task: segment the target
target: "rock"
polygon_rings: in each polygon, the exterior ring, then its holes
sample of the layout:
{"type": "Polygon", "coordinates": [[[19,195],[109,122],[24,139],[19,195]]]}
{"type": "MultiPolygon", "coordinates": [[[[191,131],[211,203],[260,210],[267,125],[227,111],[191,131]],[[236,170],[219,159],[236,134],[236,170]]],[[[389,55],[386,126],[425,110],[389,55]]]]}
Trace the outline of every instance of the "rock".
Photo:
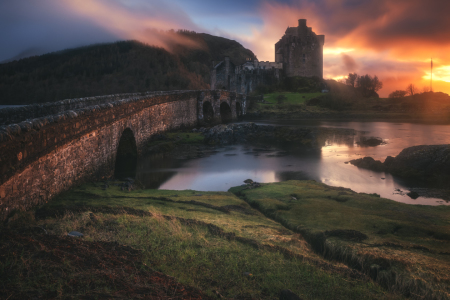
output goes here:
{"type": "Polygon", "coordinates": [[[386,143],[380,138],[378,137],[370,137],[368,138],[364,137],[360,137],[360,140],[356,143],[359,145],[364,147],[364,146],[369,147],[373,147],[384,144],[386,143]]]}
{"type": "Polygon", "coordinates": [[[245,181],[244,179],[244,183],[251,184],[253,183],[253,180],[251,179],[246,179],[245,181]]]}
{"type": "Polygon", "coordinates": [[[419,195],[418,193],[414,191],[409,191],[411,192],[407,193],[407,197],[408,196],[413,199],[415,200],[416,199],[420,196],[419,195]]]}
{"type": "Polygon", "coordinates": [[[366,157],[362,158],[353,160],[350,161],[351,164],[357,166],[357,167],[371,170],[375,171],[379,171],[380,172],[385,170],[384,166],[382,162],[378,160],[375,160],[371,157],[366,157]]]}
{"type": "Polygon", "coordinates": [[[302,300],[302,298],[301,298],[290,290],[289,289],[285,289],[280,292],[279,300],[302,300]]]}
{"type": "Polygon", "coordinates": [[[358,167],[378,171],[384,171],[408,179],[422,180],[437,187],[448,188],[448,183],[450,179],[450,145],[423,145],[419,146],[415,146],[403,149],[396,157],[388,156],[383,163],[370,157],[363,158],[350,161],[350,163],[358,167]]]}
{"type": "Polygon", "coordinates": [[[68,236],[75,237],[81,237],[85,236],[81,233],[77,231],[72,231],[68,233],[68,236]]]}

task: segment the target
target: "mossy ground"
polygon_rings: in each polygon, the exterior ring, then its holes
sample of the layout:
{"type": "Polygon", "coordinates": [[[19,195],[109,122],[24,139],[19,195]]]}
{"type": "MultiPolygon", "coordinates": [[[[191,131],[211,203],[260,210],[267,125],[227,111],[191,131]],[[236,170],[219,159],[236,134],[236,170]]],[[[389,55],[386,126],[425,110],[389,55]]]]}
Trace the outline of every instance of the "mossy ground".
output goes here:
{"type": "MultiPolygon", "coordinates": [[[[214,192],[149,190],[123,191],[111,181],[108,189],[102,184],[86,184],[61,195],[48,204],[36,211],[37,220],[30,214],[24,214],[29,218],[13,218],[5,230],[16,231],[19,239],[23,228],[34,228],[34,240],[46,231],[64,244],[70,231],[77,230],[84,234],[82,240],[86,243],[113,243],[139,251],[141,265],[123,263],[122,270],[131,267],[140,270],[150,268],[172,276],[181,284],[197,288],[212,297],[239,298],[277,299],[281,289],[290,289],[305,299],[401,299],[397,294],[385,290],[365,276],[339,263],[330,263],[315,253],[301,235],[286,228],[279,223],[268,218],[232,193],[214,192]]],[[[104,277],[92,276],[92,269],[75,268],[67,261],[55,266],[60,271],[42,275],[43,267],[40,259],[53,251],[42,246],[36,253],[14,250],[15,256],[8,252],[0,256],[1,280],[0,291],[25,290],[30,294],[52,290],[56,298],[83,297],[97,293],[111,296],[123,291],[123,286],[104,277]],[[77,294],[70,293],[74,271],[77,275],[77,294]],[[27,272],[32,264],[34,272],[27,272]]],[[[137,270],[120,278],[123,282],[134,278],[127,288],[136,289],[136,279],[146,288],[150,288],[143,275],[137,276],[137,270]]],[[[118,269],[112,269],[113,274],[123,274],[118,269]]]]}
{"type": "Polygon", "coordinates": [[[369,274],[384,286],[397,290],[409,296],[419,295],[427,299],[447,299],[450,295],[450,206],[430,206],[408,205],[377,197],[376,195],[358,194],[348,189],[331,187],[314,181],[287,181],[278,183],[266,184],[256,189],[248,189],[237,187],[229,190],[242,196],[248,203],[257,208],[266,215],[304,236],[316,251],[331,259],[336,259],[369,274]]]}

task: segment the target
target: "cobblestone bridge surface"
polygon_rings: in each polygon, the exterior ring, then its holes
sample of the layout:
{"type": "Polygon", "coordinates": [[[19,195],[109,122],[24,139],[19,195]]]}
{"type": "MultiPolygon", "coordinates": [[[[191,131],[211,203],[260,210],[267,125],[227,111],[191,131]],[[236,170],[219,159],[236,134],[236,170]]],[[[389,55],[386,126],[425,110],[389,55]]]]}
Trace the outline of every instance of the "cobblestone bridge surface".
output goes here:
{"type": "Polygon", "coordinates": [[[177,128],[199,126],[209,123],[229,122],[245,113],[247,105],[245,96],[231,92],[203,90],[205,91],[187,91],[155,92],[140,94],[126,94],[66,100],[39,105],[32,105],[16,108],[0,109],[0,219],[4,220],[15,210],[26,210],[36,205],[44,203],[57,194],[88,180],[94,180],[113,175],[120,140],[124,132],[132,131],[136,145],[138,155],[142,154],[143,146],[154,134],[177,128]]]}

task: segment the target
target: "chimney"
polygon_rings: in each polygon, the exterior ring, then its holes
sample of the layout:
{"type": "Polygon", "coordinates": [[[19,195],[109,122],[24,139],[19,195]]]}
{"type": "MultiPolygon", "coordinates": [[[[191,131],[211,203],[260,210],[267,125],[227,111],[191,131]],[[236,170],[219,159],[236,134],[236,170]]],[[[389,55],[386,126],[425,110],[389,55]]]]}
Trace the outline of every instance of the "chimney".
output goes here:
{"type": "Polygon", "coordinates": [[[304,27],[305,29],[306,27],[306,21],[308,20],[304,19],[299,19],[298,22],[300,28],[304,27]]]}

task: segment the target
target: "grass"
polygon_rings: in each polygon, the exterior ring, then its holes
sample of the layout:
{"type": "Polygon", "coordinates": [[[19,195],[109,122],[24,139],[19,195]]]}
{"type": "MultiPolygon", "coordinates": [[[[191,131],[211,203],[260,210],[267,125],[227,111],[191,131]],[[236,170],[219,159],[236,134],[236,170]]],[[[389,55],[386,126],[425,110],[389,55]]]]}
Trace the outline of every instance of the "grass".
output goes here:
{"type": "Polygon", "coordinates": [[[444,206],[433,207],[408,205],[377,197],[376,195],[358,194],[348,189],[331,187],[312,181],[288,181],[277,183],[267,184],[257,189],[232,188],[231,191],[238,194],[254,207],[258,208],[264,214],[296,232],[301,233],[317,252],[330,259],[341,261],[370,275],[378,282],[388,288],[396,290],[408,296],[418,295],[427,299],[447,299],[450,295],[450,207],[444,206]]]}
{"type": "Polygon", "coordinates": [[[266,102],[270,102],[272,104],[277,104],[277,98],[280,94],[286,97],[285,101],[284,99],[284,104],[304,104],[304,102],[312,98],[314,98],[323,95],[322,93],[305,93],[285,92],[276,92],[278,93],[273,93],[264,95],[264,99],[266,102]]]}
{"type": "Polygon", "coordinates": [[[151,141],[145,145],[145,152],[152,153],[158,153],[172,151],[176,147],[180,145],[185,145],[189,146],[194,145],[203,144],[204,140],[204,136],[201,133],[185,132],[181,131],[170,132],[159,135],[151,141]]]}
{"type": "MultiPolygon", "coordinates": [[[[176,278],[180,285],[193,287],[194,295],[198,288],[211,297],[276,299],[282,289],[290,289],[305,299],[401,299],[397,294],[384,290],[363,275],[339,263],[330,263],[314,252],[302,236],[286,228],[277,222],[268,218],[232,193],[214,192],[149,190],[121,191],[120,187],[110,183],[110,188],[103,189],[101,184],[86,184],[61,195],[48,204],[36,211],[37,220],[30,213],[12,219],[5,230],[13,232],[7,240],[30,239],[22,230],[34,230],[31,239],[40,240],[33,246],[37,250],[28,252],[9,244],[3,239],[0,244],[7,251],[1,252],[0,259],[1,280],[0,291],[26,291],[25,295],[16,292],[11,299],[36,294],[46,295],[50,292],[56,298],[74,297],[79,298],[99,294],[106,295],[122,295],[127,288],[131,295],[139,296],[139,289],[144,291],[152,286],[146,276],[155,270],[176,278]],[[64,263],[51,263],[55,270],[47,272],[48,260],[40,260],[55,252],[40,238],[51,237],[59,240],[63,246],[74,239],[65,236],[72,230],[81,231],[85,236],[76,244],[84,250],[101,247],[109,249],[110,259],[119,259],[113,255],[112,244],[122,249],[120,268],[108,265],[110,273],[101,267],[84,269],[75,266],[75,258],[64,263]],[[112,278],[93,274],[110,274],[112,278]],[[75,279],[77,288],[71,290],[75,279]],[[43,235],[44,229],[50,235],[43,235]],[[36,272],[26,272],[32,268],[36,272]]],[[[82,262],[85,256],[79,254],[82,262]]]]}

